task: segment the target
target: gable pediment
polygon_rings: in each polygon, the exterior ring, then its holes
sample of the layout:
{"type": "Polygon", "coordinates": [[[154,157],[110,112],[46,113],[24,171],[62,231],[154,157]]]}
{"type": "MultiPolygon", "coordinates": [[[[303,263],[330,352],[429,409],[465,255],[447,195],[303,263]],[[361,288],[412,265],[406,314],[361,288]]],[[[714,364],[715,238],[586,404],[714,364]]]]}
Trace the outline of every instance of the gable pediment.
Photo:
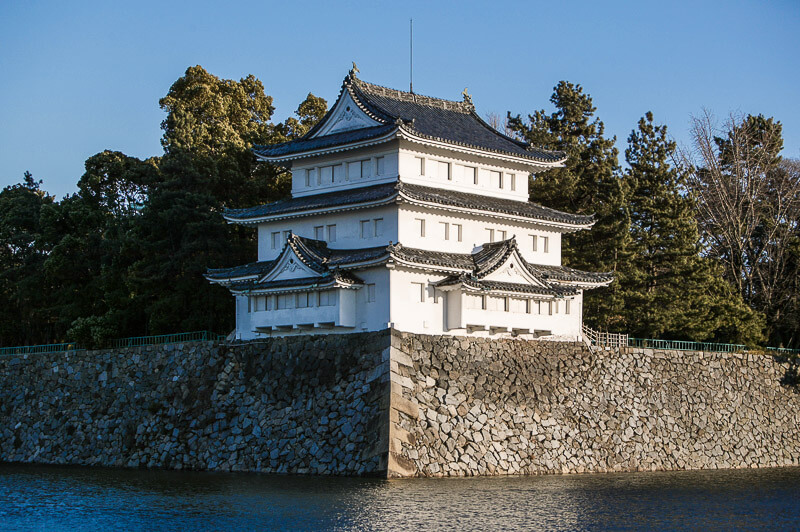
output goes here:
{"type": "Polygon", "coordinates": [[[280,280],[296,279],[314,277],[321,277],[322,274],[310,268],[300,259],[291,246],[286,245],[274,268],[262,278],[258,282],[266,282],[280,280]]]}
{"type": "Polygon", "coordinates": [[[509,283],[524,284],[540,287],[548,286],[532,274],[524,264],[523,259],[519,256],[518,251],[514,250],[503,263],[481,278],[481,280],[509,283]]]}
{"type": "Polygon", "coordinates": [[[336,103],[333,110],[325,122],[311,138],[314,138],[351,130],[383,125],[380,122],[367,115],[356,103],[348,91],[343,91],[342,95],[336,103]]]}

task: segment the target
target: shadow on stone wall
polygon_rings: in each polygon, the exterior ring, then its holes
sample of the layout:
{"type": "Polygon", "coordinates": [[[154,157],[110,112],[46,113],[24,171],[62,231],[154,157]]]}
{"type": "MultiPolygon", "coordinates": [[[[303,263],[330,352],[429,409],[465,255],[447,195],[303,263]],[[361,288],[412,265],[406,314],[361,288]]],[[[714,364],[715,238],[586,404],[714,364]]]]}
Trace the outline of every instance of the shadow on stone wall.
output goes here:
{"type": "Polygon", "coordinates": [[[772,358],[781,365],[786,365],[786,370],[780,382],[781,385],[787,387],[792,388],[795,393],[800,393],[800,356],[796,355],[777,355],[772,358]]]}

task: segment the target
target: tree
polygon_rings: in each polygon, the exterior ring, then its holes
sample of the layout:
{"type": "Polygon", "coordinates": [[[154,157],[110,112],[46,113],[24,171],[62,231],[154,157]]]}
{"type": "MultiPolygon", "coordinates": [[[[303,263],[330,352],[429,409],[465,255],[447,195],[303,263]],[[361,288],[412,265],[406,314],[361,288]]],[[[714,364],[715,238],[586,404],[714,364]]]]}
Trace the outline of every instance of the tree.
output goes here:
{"type": "Polygon", "coordinates": [[[620,175],[615,138],[604,138],[604,123],[594,116],[596,110],[589,95],[584,93],[582,86],[562,81],[555,88],[550,101],[556,106],[555,112],[549,114],[543,110],[536,111],[525,120],[518,116],[508,115],[508,127],[519,137],[538,147],[565,152],[567,159],[564,167],[546,171],[532,178],[530,184],[531,200],[553,208],[579,214],[596,214],[596,223],[592,230],[565,235],[562,257],[565,265],[597,271],[615,272],[618,280],[607,289],[587,293],[584,305],[586,321],[594,326],[616,330],[622,326],[622,300],[619,293],[619,281],[625,270],[621,266],[629,257],[628,245],[629,239],[625,184],[620,175]]]}
{"type": "Polygon", "coordinates": [[[627,204],[630,213],[631,259],[625,265],[627,270],[621,282],[626,330],[638,337],[745,342],[753,344],[761,340],[762,319],[745,305],[738,293],[730,289],[711,260],[701,255],[699,232],[695,217],[696,205],[693,197],[687,193],[686,173],[669,162],[675,158],[676,144],[668,138],[666,126],[654,124],[653,114],[649,112],[638,122],[638,128],[630,133],[625,156],[629,167],[624,174],[629,192],[627,204]]]}
{"type": "Polygon", "coordinates": [[[788,339],[777,324],[786,322],[796,301],[796,293],[792,291],[800,271],[794,256],[800,218],[800,173],[793,164],[782,160],[779,153],[783,145],[781,124],[771,118],[749,115],[745,117],[733,115],[720,128],[709,114],[693,119],[693,152],[684,154],[684,164],[689,170],[689,186],[698,199],[698,213],[703,239],[709,249],[709,254],[723,265],[725,277],[750,306],[766,315],[771,342],[790,343],[799,341],[795,333],[789,333],[788,339]]]}
{"type": "Polygon", "coordinates": [[[29,172],[25,172],[22,183],[5,187],[0,194],[0,342],[4,345],[16,345],[45,342],[52,338],[52,318],[47,312],[48,289],[43,274],[43,264],[50,250],[42,238],[42,229],[40,221],[42,209],[53,203],[53,198],[40,188],[41,181],[36,181],[29,172]]]}

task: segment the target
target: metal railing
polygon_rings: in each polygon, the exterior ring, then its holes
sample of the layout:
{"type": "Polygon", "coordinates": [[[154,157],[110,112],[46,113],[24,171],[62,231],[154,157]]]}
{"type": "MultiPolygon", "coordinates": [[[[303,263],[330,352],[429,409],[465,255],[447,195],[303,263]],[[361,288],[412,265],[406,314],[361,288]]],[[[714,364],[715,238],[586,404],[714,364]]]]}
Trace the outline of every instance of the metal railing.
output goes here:
{"type": "Polygon", "coordinates": [[[178,343],[200,341],[217,341],[224,340],[227,335],[222,335],[208,331],[195,331],[191,332],[151,336],[131,337],[113,340],[110,347],[117,348],[136,347],[140,346],[178,343]]]}
{"type": "Polygon", "coordinates": [[[691,351],[737,352],[741,353],[747,351],[747,346],[740,344],[713,343],[689,341],[677,340],[665,340],[653,339],[629,338],[628,347],[657,349],[664,350],[691,351]]]}
{"type": "Polygon", "coordinates": [[[765,349],[769,352],[773,352],[781,355],[796,356],[800,355],[800,349],[768,347],[765,349]]]}
{"type": "MultiPolygon", "coordinates": [[[[190,332],[150,336],[131,337],[112,340],[108,343],[110,348],[121,348],[132,347],[201,341],[223,341],[227,336],[207,331],[194,331],[190,332]]],[[[77,351],[87,349],[74,342],[65,343],[8,347],[0,348],[0,356],[31,355],[77,351]]]]}
{"type": "Polygon", "coordinates": [[[75,343],[60,343],[58,344],[35,345],[7,347],[0,348],[0,356],[21,355],[30,355],[74,351],[83,349],[75,343]]]}

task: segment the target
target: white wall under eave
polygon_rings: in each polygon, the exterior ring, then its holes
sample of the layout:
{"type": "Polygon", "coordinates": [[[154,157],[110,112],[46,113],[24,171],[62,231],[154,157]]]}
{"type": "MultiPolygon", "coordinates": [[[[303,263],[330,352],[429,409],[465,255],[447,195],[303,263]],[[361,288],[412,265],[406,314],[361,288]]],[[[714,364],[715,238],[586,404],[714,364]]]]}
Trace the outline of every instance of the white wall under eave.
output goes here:
{"type": "Polygon", "coordinates": [[[398,267],[390,270],[391,296],[390,320],[395,328],[402,331],[426,334],[442,334],[476,336],[509,336],[516,330],[529,330],[529,335],[549,333],[554,336],[576,339],[581,333],[582,292],[575,296],[570,303],[570,313],[566,313],[565,300],[558,301],[558,309],[554,304],[551,315],[546,303],[542,303],[541,312],[537,309],[529,313],[516,313],[509,310],[480,310],[468,308],[460,293],[436,291],[432,285],[444,276],[398,267]],[[424,285],[424,301],[420,301],[420,285],[424,285]]]}
{"type": "Polygon", "coordinates": [[[258,261],[272,260],[278,257],[283,247],[283,233],[290,230],[300,236],[315,239],[315,227],[324,226],[325,239],[331,249],[354,249],[386,246],[391,242],[398,242],[397,211],[397,205],[387,205],[333,214],[322,214],[295,218],[279,221],[262,223],[258,225],[258,261]],[[382,219],[382,233],[379,237],[373,235],[362,239],[361,228],[361,221],[367,221],[371,223],[377,219],[382,219]],[[328,241],[327,234],[329,225],[336,225],[336,242],[328,241]],[[280,244],[273,249],[272,242],[272,232],[277,232],[281,234],[280,244]]]}
{"type": "Polygon", "coordinates": [[[505,240],[515,235],[521,255],[530,263],[549,265],[561,265],[561,233],[549,227],[534,223],[514,222],[488,215],[482,215],[450,212],[437,209],[427,209],[402,203],[399,210],[398,239],[405,247],[456,253],[472,253],[476,246],[489,242],[489,229],[494,230],[495,241],[503,240],[501,230],[505,235],[505,240]],[[419,219],[425,219],[425,236],[420,236],[419,219]],[[458,242],[456,225],[462,225],[462,240],[458,242]],[[444,223],[448,224],[449,240],[444,239],[444,223]],[[537,251],[533,250],[532,235],[537,236],[537,251]],[[548,252],[544,251],[544,237],[548,238],[548,252]]]}
{"type": "Polygon", "coordinates": [[[255,331],[256,319],[262,314],[269,311],[255,311],[252,304],[248,313],[247,296],[236,296],[237,306],[237,319],[236,334],[238,339],[252,339],[279,336],[310,334],[331,334],[382,330],[388,328],[389,316],[389,271],[384,265],[360,270],[353,272],[364,281],[364,286],[358,290],[340,289],[336,307],[321,307],[271,311],[285,313],[285,317],[294,316],[294,324],[290,318],[280,325],[302,325],[302,328],[264,332],[255,331]],[[342,326],[317,328],[308,325],[321,321],[338,323],[342,326]],[[369,301],[370,285],[374,285],[374,301],[369,301]],[[315,314],[319,314],[325,319],[314,319],[315,314]]]}

